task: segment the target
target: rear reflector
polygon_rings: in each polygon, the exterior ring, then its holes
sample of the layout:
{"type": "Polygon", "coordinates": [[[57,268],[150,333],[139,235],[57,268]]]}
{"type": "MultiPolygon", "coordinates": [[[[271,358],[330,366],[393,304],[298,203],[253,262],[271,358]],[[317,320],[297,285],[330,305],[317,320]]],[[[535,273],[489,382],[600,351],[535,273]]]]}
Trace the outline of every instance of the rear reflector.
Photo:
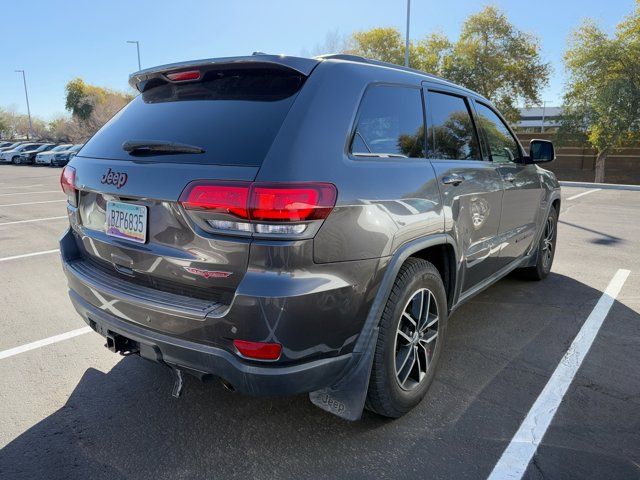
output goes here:
{"type": "Polygon", "coordinates": [[[200,79],[200,71],[196,70],[186,71],[166,74],[167,78],[172,81],[183,81],[196,80],[200,79]]]}
{"type": "Polygon", "coordinates": [[[274,343],[254,342],[235,339],[233,343],[235,347],[242,356],[253,359],[264,360],[277,360],[280,356],[282,348],[280,344],[274,343]]]}
{"type": "Polygon", "coordinates": [[[76,197],[76,191],[75,184],[76,172],[75,168],[67,165],[63,169],[61,174],[60,181],[61,187],[63,191],[67,196],[68,202],[73,206],[77,206],[76,197]]]}
{"type": "Polygon", "coordinates": [[[191,183],[187,186],[180,197],[180,201],[187,210],[208,210],[230,214],[242,219],[275,222],[299,222],[326,218],[336,203],[337,192],[334,185],[326,183],[275,183],[217,182],[198,182],[191,183]]]}

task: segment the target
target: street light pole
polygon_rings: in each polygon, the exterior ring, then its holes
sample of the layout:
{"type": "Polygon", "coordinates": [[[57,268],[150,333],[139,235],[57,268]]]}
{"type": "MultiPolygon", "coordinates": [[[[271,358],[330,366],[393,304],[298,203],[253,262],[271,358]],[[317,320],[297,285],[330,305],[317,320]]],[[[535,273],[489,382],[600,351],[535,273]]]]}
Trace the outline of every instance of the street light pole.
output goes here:
{"type": "Polygon", "coordinates": [[[409,40],[410,18],[410,0],[407,0],[407,14],[406,27],[405,50],[405,66],[409,68],[409,40]]]}
{"type": "Polygon", "coordinates": [[[27,140],[29,140],[30,134],[32,137],[33,133],[32,120],[31,118],[29,101],[27,88],[25,71],[23,70],[15,70],[16,73],[22,73],[24,87],[25,93],[26,102],[28,114],[29,124],[29,130],[27,134],[27,140]]]}
{"type": "Polygon", "coordinates": [[[135,44],[136,44],[137,52],[138,66],[139,70],[142,70],[141,66],[140,53],[140,48],[139,41],[126,41],[126,43],[135,44]]]}

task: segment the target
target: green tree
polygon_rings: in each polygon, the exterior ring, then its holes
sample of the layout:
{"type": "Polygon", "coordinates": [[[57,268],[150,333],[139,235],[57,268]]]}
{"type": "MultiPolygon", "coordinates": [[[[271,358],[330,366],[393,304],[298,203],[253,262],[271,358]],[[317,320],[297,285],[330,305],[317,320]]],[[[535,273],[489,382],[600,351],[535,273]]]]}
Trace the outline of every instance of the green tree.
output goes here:
{"type": "Polygon", "coordinates": [[[507,17],[495,7],[487,6],[479,13],[469,17],[464,23],[460,37],[444,55],[443,76],[478,92],[493,101],[506,117],[513,121],[519,119],[518,104],[540,104],[540,91],[547,85],[551,66],[541,60],[539,42],[533,35],[520,31],[508,21],[507,17]]]}
{"type": "Polygon", "coordinates": [[[86,120],[90,117],[96,102],[99,98],[101,93],[97,88],[86,84],[81,78],[77,78],[68,82],[65,88],[67,94],[65,107],[75,116],[82,120],[86,120]]]}
{"type": "Polygon", "coordinates": [[[595,182],[602,182],[605,178],[605,165],[607,156],[613,148],[630,145],[640,141],[640,0],[637,0],[637,4],[633,13],[618,25],[613,36],[609,36],[592,21],[585,21],[573,34],[564,57],[568,77],[565,90],[561,133],[580,132],[597,151],[595,174],[595,182]]]}
{"type": "Polygon", "coordinates": [[[349,52],[358,55],[369,58],[391,63],[400,64],[404,63],[404,42],[402,34],[395,28],[374,28],[367,31],[355,32],[352,37],[352,46],[349,52]]]}
{"type": "Polygon", "coordinates": [[[76,78],[67,83],[66,88],[67,95],[66,100],[66,107],[72,114],[71,121],[59,122],[52,126],[51,131],[55,131],[57,135],[68,138],[75,142],[84,142],[106,123],[109,119],[133,99],[133,95],[85,83],[82,79],[76,78]]]}
{"type": "MultiPolygon", "coordinates": [[[[453,42],[441,33],[433,33],[417,43],[410,43],[410,66],[439,75],[478,92],[493,101],[507,118],[514,122],[520,116],[516,105],[523,104],[528,105],[540,103],[540,92],[547,85],[551,65],[542,61],[539,43],[535,37],[516,28],[501,11],[490,5],[465,21],[459,38],[453,42]]],[[[402,64],[404,60],[404,38],[396,28],[375,28],[365,32],[358,32],[353,35],[351,53],[391,63],[402,64]]]]}

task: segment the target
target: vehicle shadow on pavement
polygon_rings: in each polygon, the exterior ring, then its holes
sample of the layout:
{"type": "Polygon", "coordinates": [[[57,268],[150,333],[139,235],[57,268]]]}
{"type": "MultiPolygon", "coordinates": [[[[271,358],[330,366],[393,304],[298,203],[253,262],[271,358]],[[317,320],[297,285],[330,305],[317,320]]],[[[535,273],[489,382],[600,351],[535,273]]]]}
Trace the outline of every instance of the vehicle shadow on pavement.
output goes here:
{"type": "MultiPolygon", "coordinates": [[[[188,377],[184,394],[179,400],[171,397],[172,378],[170,370],[136,357],[124,357],[108,374],[89,367],[64,406],[10,442],[0,453],[0,478],[104,478],[113,479],[152,478],[365,478],[378,477],[429,478],[486,478],[602,293],[566,276],[553,274],[544,282],[525,282],[512,275],[463,306],[450,320],[449,337],[436,380],[422,403],[403,418],[393,421],[366,412],[361,422],[347,423],[312,406],[306,396],[266,399],[246,397],[226,391],[218,384],[205,384],[188,377]]],[[[638,473],[638,430],[631,429],[638,421],[638,398],[624,397],[640,391],[639,376],[620,382],[625,373],[611,370],[610,366],[639,363],[640,315],[617,301],[538,452],[542,455],[528,471],[528,479],[543,476],[536,468],[547,471],[550,478],[631,478],[638,473]],[[592,437],[602,431],[619,435],[614,441],[593,443],[592,437]]]]}

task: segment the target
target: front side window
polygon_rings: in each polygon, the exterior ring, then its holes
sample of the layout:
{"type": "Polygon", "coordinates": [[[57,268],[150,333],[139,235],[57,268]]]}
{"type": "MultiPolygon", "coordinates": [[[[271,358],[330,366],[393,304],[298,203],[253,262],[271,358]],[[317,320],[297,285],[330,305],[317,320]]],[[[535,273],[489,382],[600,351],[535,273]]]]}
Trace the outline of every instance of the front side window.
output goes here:
{"type": "Polygon", "coordinates": [[[431,121],[432,123],[428,131],[429,145],[429,158],[459,160],[481,160],[481,157],[476,134],[471,115],[466,100],[458,96],[437,92],[429,91],[428,96],[428,103],[431,121]]]}
{"type": "Polygon", "coordinates": [[[358,119],[351,146],[351,152],[354,156],[425,158],[424,137],[424,121],[421,92],[416,88],[397,86],[377,85],[369,88],[364,95],[360,108],[358,119]]]}
{"type": "Polygon", "coordinates": [[[506,163],[513,162],[521,158],[521,152],[518,143],[513,136],[505,124],[495,112],[487,106],[480,103],[476,103],[476,109],[478,116],[479,127],[483,130],[487,142],[492,161],[496,163],[506,163]]]}

